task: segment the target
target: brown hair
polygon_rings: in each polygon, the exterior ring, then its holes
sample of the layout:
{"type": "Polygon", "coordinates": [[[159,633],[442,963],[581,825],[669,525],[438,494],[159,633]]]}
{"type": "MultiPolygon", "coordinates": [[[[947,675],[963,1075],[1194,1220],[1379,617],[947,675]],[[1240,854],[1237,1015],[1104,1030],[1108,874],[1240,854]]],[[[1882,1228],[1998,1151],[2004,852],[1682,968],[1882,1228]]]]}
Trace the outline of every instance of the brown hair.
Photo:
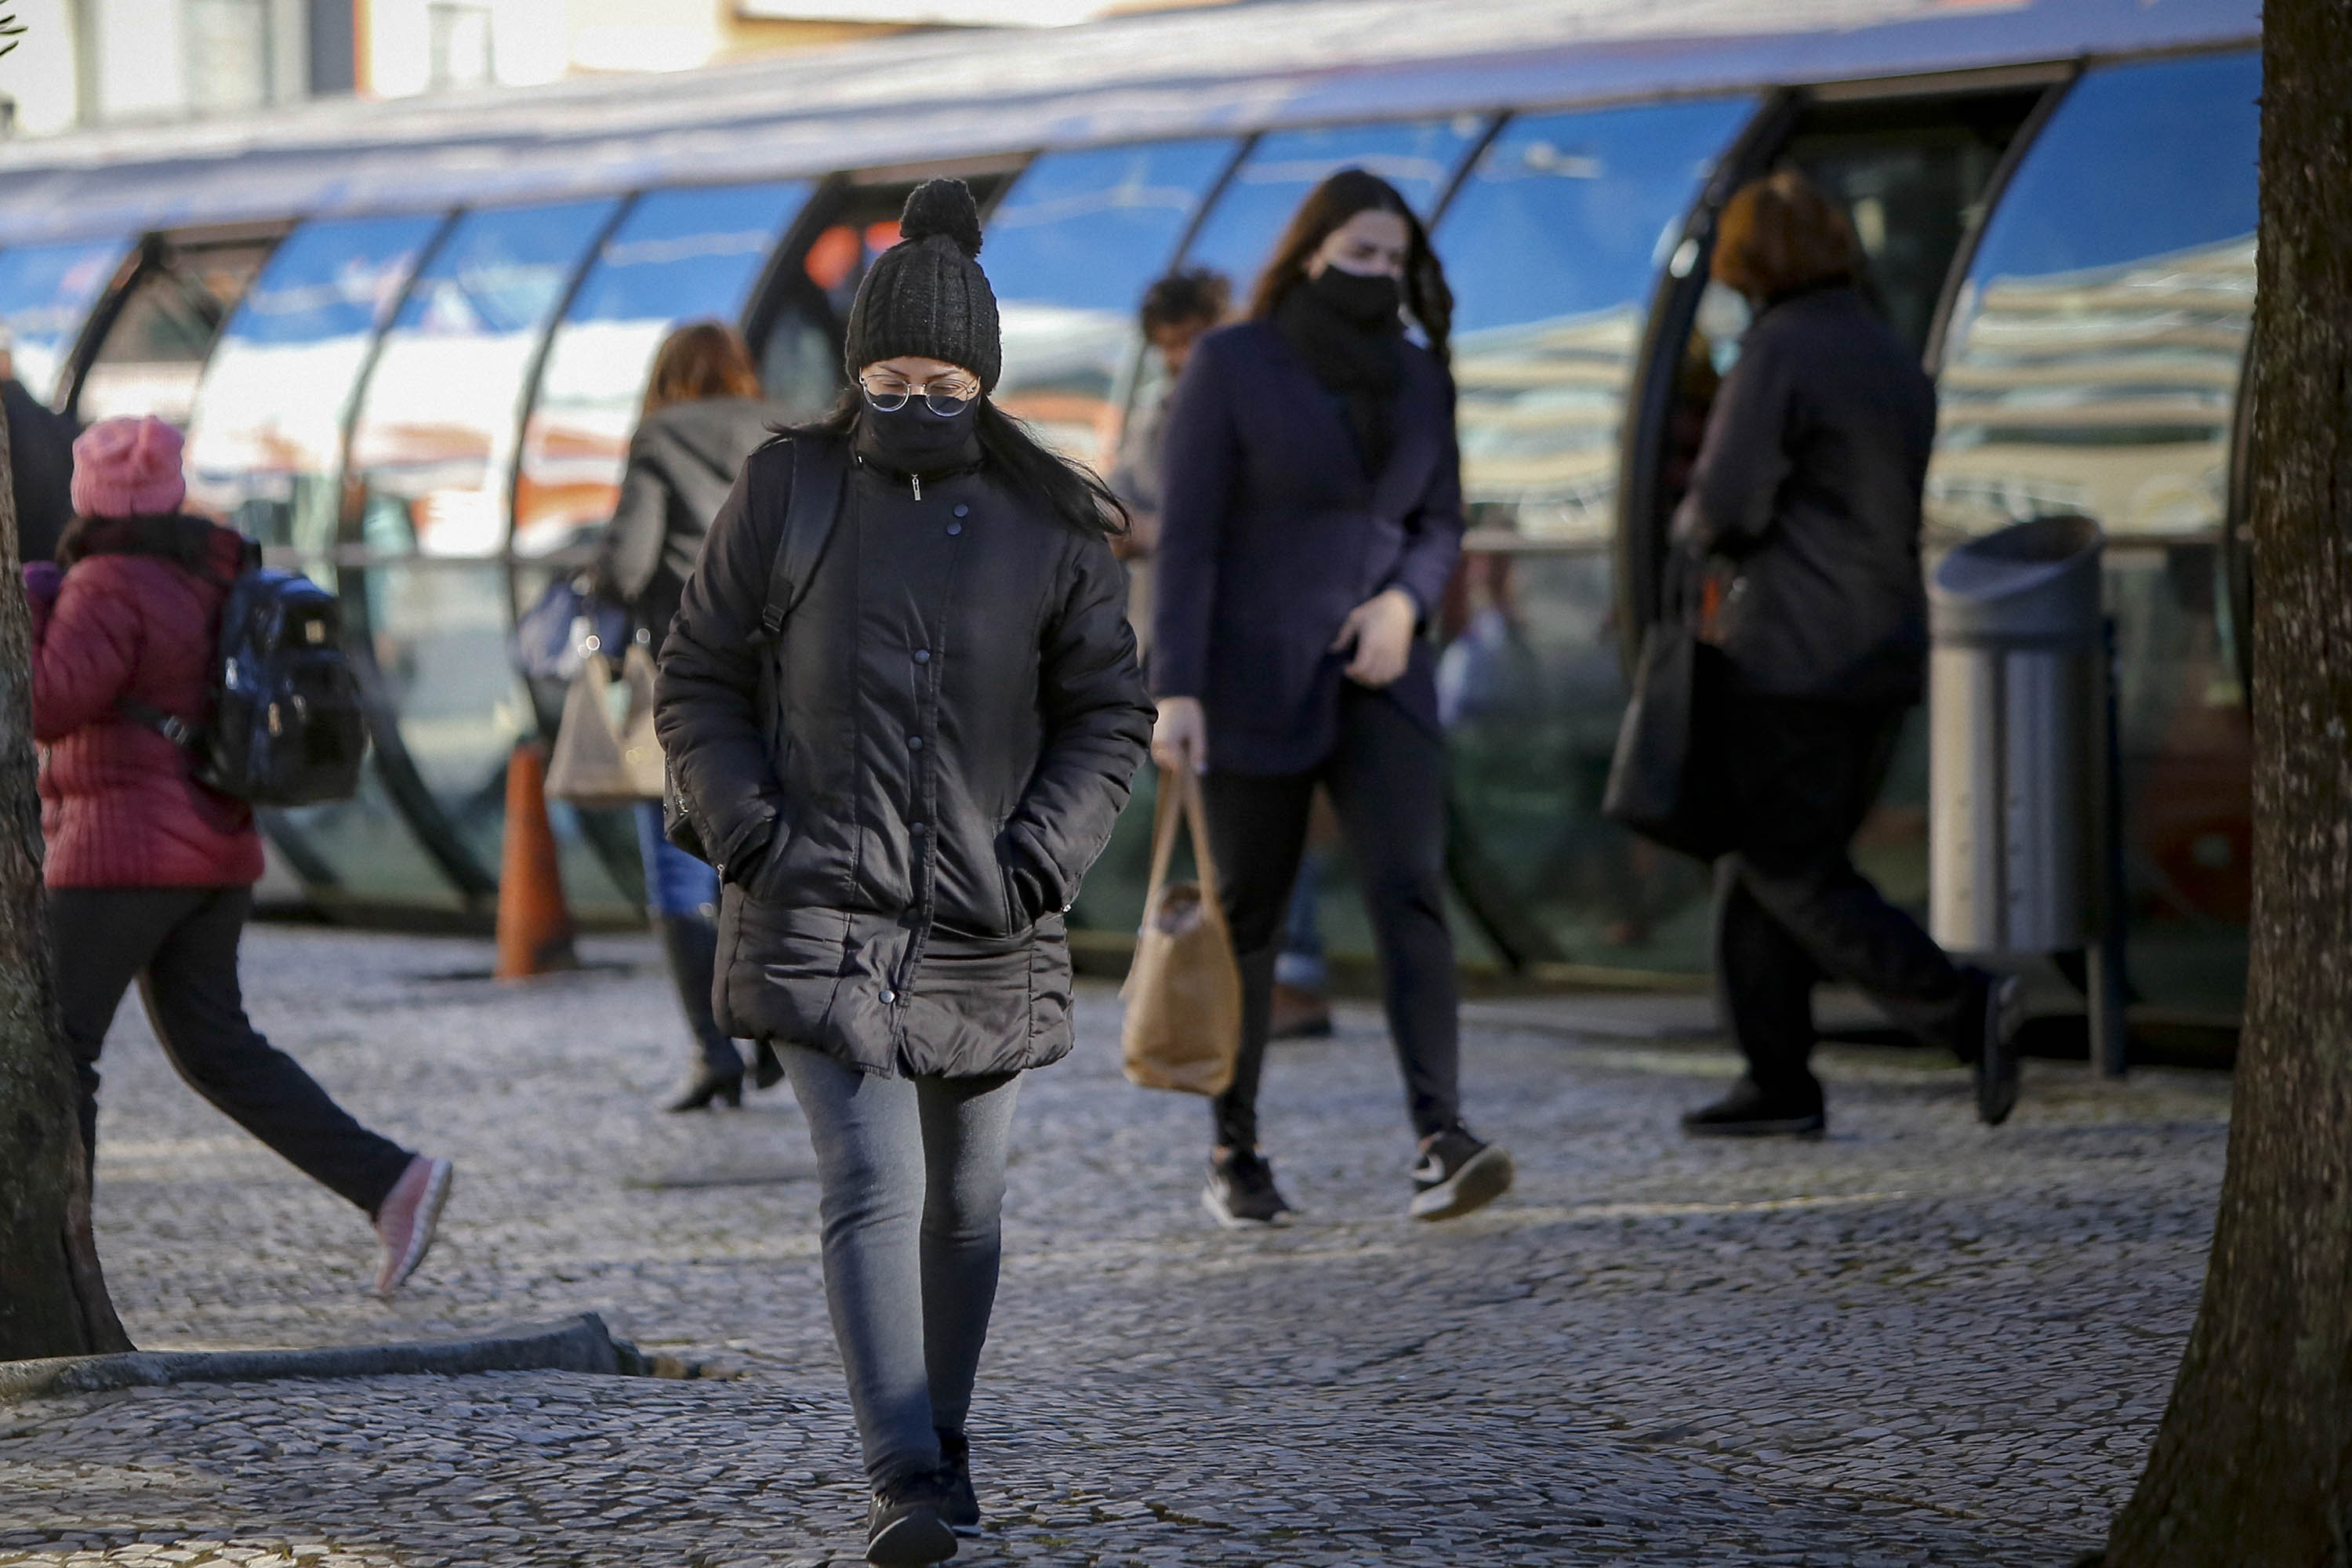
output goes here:
{"type": "Polygon", "coordinates": [[[1408,231],[1409,242],[1402,288],[1406,307],[1422,328],[1440,363],[1447,361],[1453,298],[1423,224],[1402,195],[1387,182],[1360,168],[1348,168],[1328,176],[1305,197],[1254,287],[1249,310],[1251,319],[1269,320],[1284,297],[1306,277],[1306,265],[1329,235],[1362,211],[1384,211],[1403,218],[1408,231]]]}
{"type": "Polygon", "coordinates": [[[646,416],[671,405],[722,397],[757,398],[761,391],[758,374],[743,340],[734,330],[717,321],[705,320],[682,326],[667,336],[656,354],[641,409],[646,416]]]}
{"type": "Polygon", "coordinates": [[[1788,167],[1742,185],[1721,210],[1710,270],[1715,280],[1754,299],[1766,300],[1818,284],[1852,281],[1857,271],[1862,251],[1846,214],[1799,171],[1788,167]]]}

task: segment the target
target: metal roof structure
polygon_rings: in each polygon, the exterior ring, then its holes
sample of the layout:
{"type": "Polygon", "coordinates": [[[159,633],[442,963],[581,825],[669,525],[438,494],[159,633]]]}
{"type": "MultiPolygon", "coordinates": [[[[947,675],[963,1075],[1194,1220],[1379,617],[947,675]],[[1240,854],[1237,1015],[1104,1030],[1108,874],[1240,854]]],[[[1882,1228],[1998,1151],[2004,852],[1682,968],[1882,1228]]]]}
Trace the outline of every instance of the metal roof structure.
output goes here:
{"type": "Polygon", "coordinates": [[[536,88],[383,101],[335,100],[246,117],[94,131],[0,146],[0,244],[337,212],[382,211],[1017,153],[1037,148],[1246,132],[1266,127],[1922,75],[2012,64],[2252,44],[2260,35],[2259,0],[1277,0],[1244,8],[1137,15],[1053,30],[924,33],[689,72],[580,79],[536,88]]]}

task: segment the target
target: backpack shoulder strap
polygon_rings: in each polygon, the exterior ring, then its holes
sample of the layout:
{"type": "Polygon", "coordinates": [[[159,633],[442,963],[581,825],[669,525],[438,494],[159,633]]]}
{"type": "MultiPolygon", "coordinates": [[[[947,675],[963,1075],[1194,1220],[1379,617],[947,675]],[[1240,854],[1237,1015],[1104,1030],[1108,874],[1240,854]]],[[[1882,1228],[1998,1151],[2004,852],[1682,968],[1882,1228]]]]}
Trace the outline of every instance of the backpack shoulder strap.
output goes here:
{"type": "Polygon", "coordinates": [[[782,541],[775,558],[754,643],[772,643],[780,639],[784,623],[804,596],[817,565],[832,536],[843,501],[848,467],[840,447],[830,442],[803,439],[792,442],[793,484],[782,541]]]}

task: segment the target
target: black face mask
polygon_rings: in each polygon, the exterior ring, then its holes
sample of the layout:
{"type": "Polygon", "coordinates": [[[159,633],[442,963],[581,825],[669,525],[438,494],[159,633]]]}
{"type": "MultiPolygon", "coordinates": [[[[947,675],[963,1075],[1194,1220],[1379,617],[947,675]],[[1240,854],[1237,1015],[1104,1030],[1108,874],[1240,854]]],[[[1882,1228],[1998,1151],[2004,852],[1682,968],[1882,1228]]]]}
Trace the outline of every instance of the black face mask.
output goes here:
{"type": "Polygon", "coordinates": [[[1386,275],[1365,275],[1348,272],[1335,266],[1327,266],[1319,275],[1308,279],[1308,287],[1336,314],[1366,327],[1396,326],[1402,293],[1397,279],[1386,275]]]}
{"type": "Polygon", "coordinates": [[[975,413],[978,398],[965,402],[952,416],[933,414],[924,397],[911,397],[904,408],[889,412],[878,411],[867,396],[859,414],[856,450],[869,460],[903,473],[927,474],[976,461],[979,456],[975,413]]]}

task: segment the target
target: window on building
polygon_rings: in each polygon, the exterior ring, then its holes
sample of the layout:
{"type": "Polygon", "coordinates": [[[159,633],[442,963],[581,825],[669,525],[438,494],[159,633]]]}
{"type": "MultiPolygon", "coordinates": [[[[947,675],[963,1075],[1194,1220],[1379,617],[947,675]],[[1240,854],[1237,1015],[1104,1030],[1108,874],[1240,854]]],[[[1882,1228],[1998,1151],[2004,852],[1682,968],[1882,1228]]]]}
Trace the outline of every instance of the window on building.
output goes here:
{"type": "Polygon", "coordinates": [[[427,0],[428,88],[436,90],[488,86],[495,79],[494,37],[490,5],[476,0],[427,0]]]}
{"type": "Polygon", "coordinates": [[[271,0],[183,0],[184,56],[188,108],[198,114],[233,112],[264,106],[274,100],[271,0]]]}

